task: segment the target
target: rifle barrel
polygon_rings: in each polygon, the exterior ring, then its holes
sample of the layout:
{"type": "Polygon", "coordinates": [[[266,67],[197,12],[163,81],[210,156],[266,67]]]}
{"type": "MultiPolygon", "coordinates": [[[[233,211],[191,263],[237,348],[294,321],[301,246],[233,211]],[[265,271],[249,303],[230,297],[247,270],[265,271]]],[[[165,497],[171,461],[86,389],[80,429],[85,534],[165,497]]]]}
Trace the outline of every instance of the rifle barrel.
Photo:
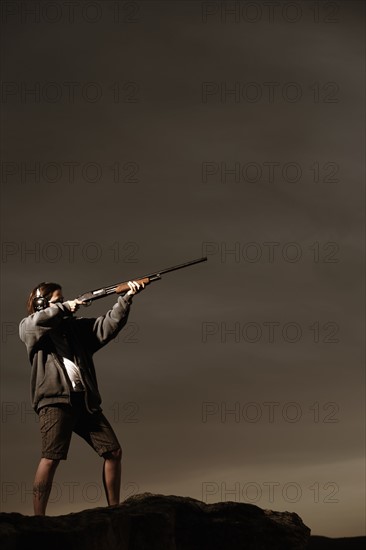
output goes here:
{"type": "Polygon", "coordinates": [[[157,272],[151,275],[159,275],[187,267],[191,265],[205,261],[207,261],[207,257],[204,257],[200,258],[183,263],[157,272]]]}
{"type": "MultiPolygon", "coordinates": [[[[164,269],[141,277],[134,277],[134,280],[137,280],[147,278],[155,278],[152,280],[158,280],[162,274],[163,274],[177,270],[202,262],[207,261],[207,257],[202,257],[197,259],[193,260],[164,269]]],[[[117,287],[124,283],[119,282],[119,283],[94,290],[85,293],[79,296],[80,300],[84,297],[85,301],[89,302],[106,296],[115,293],[117,287]]]]}

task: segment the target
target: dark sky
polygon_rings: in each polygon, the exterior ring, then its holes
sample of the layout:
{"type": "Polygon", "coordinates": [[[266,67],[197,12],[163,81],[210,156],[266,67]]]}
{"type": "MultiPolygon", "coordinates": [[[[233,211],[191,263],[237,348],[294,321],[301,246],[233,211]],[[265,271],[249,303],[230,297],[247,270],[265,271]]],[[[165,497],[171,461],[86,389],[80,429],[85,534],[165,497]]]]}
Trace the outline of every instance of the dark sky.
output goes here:
{"type": "MultiPolygon", "coordinates": [[[[365,10],[363,1],[312,2],[88,1],[55,1],[1,2],[2,33],[1,96],[2,127],[1,184],[2,195],[1,362],[1,469],[2,511],[32,514],[31,489],[40,451],[39,429],[29,404],[29,366],[25,349],[18,337],[18,323],[25,315],[25,301],[31,289],[43,280],[58,281],[69,300],[84,292],[206,255],[208,262],[168,275],[135,298],[126,331],[95,356],[104,410],[119,437],[124,452],[122,498],[141,491],[190,496],[209,503],[224,500],[252,503],[264,508],[297,512],[314,533],[333,537],[364,535],[365,386],[364,369],[364,127],[364,30],[365,10]]],[[[58,515],[104,504],[100,459],[75,435],[67,461],[58,468],[48,514],[58,515]]],[[[115,303],[112,296],[78,312],[79,317],[102,315],[115,303]]]]}

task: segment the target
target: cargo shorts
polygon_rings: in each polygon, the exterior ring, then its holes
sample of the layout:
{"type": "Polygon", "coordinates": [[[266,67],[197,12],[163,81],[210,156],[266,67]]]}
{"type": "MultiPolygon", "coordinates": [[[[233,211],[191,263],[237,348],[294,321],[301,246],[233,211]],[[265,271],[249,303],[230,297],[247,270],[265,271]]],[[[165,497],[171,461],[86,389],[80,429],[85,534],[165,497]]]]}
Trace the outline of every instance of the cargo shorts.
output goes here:
{"type": "Polygon", "coordinates": [[[105,453],[120,449],[120,445],[116,435],[112,427],[107,419],[102,412],[90,413],[86,410],[84,392],[71,392],[71,406],[67,404],[56,404],[42,407],[39,412],[40,427],[42,444],[41,447],[41,457],[56,460],[66,460],[71,442],[72,433],[75,433],[82,438],[102,457],[105,453]]]}

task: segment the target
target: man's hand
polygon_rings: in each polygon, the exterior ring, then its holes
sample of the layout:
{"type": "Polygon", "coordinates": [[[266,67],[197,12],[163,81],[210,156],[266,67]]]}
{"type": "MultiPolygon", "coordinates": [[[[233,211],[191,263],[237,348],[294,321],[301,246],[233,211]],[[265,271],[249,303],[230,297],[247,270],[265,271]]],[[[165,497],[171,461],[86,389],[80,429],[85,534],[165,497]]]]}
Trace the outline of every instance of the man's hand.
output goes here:
{"type": "Polygon", "coordinates": [[[71,312],[74,312],[78,310],[80,305],[83,305],[83,302],[77,299],[73,300],[71,300],[66,302],[70,308],[71,312]]]}
{"type": "Polygon", "coordinates": [[[127,283],[130,288],[130,290],[125,295],[132,296],[144,289],[145,286],[144,283],[142,283],[140,284],[135,281],[130,281],[127,283]]]}

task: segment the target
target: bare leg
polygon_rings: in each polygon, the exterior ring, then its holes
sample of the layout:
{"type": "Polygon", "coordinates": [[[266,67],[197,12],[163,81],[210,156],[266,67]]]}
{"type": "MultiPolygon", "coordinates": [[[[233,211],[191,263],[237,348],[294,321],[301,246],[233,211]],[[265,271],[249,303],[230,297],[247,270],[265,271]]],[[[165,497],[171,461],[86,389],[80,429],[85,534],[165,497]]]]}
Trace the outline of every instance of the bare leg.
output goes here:
{"type": "Polygon", "coordinates": [[[121,466],[122,450],[121,449],[104,454],[103,477],[103,481],[107,502],[109,506],[115,505],[119,504],[120,500],[121,472],[121,466]]]}
{"type": "Polygon", "coordinates": [[[33,487],[33,499],[34,515],[40,515],[44,516],[46,512],[46,509],[49,497],[51,491],[53,478],[57,467],[59,463],[59,460],[55,460],[44,458],[41,459],[36,472],[33,487]]]}

